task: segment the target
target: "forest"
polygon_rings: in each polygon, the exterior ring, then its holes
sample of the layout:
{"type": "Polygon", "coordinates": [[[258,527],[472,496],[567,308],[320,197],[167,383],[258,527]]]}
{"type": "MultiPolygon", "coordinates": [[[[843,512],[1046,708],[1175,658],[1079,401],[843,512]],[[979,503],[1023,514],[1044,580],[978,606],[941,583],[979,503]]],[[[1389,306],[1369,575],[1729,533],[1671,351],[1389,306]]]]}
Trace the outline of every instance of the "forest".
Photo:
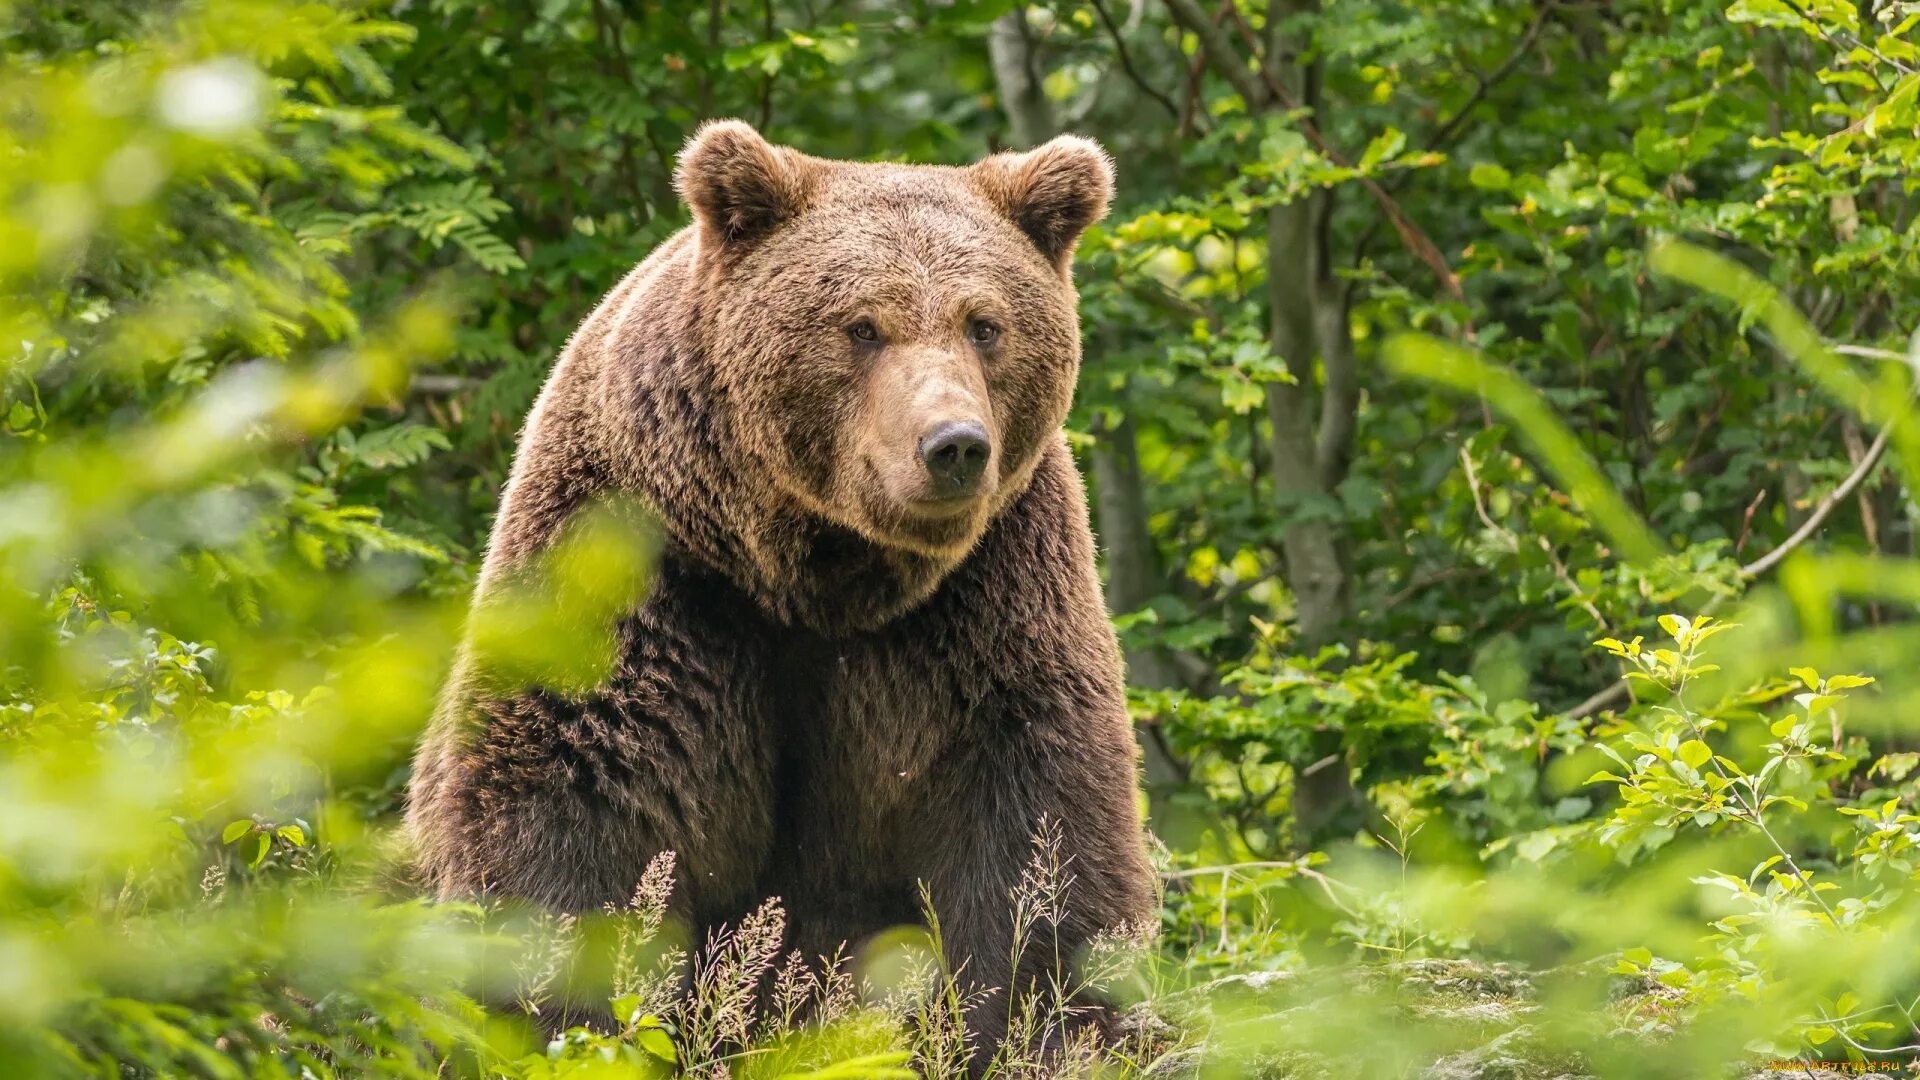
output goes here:
{"type": "MultiPolygon", "coordinates": [[[[673,183],[676,156],[703,121],[730,116],[817,157],[961,165],[1070,132],[1098,140],[1115,161],[1115,202],[1075,256],[1084,357],[1067,434],[1087,487],[1106,603],[1122,645],[1162,904],[1155,932],[1108,943],[1088,968],[1125,1012],[1107,1039],[1071,1035],[1067,986],[1006,1003],[1017,1038],[972,1059],[973,1076],[1570,1078],[1920,1075],[1920,252],[1920,2],[1879,0],[30,0],[0,5],[0,864],[0,1077],[912,1078],[969,1076],[963,1005],[932,925],[821,962],[786,954],[778,898],[711,940],[691,940],[669,917],[673,860],[648,867],[630,906],[588,918],[428,899],[412,876],[401,820],[411,758],[453,659],[521,425],[561,347],[602,295],[689,219],[673,183]],[[563,998],[608,1002],[614,1023],[555,1026],[563,998]]],[[[633,543],[582,544],[559,568],[571,596],[483,629],[529,663],[594,663],[595,649],[557,634],[563,602],[620,603],[606,582],[646,572],[633,543]]],[[[1021,933],[1046,924],[1074,880],[1042,826],[1013,907],[1021,933]]]]}

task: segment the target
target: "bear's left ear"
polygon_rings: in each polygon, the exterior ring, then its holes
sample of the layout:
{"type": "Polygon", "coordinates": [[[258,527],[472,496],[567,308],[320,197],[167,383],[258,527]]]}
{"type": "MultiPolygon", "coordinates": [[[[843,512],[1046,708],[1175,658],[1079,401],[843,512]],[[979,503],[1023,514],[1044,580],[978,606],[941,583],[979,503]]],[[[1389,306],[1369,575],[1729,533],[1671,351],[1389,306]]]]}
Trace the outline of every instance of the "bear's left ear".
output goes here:
{"type": "Polygon", "coordinates": [[[972,167],[980,190],[1030,238],[1050,260],[1064,267],[1084,230],[1104,216],[1113,190],[1113,164],[1104,150],[1090,139],[1063,134],[1028,152],[995,154],[972,167]]]}
{"type": "Polygon", "coordinates": [[[770,144],[751,126],[739,120],[719,120],[706,123],[690,138],[679,159],[674,185],[693,212],[703,236],[718,245],[747,242],[761,237],[795,217],[805,208],[813,182],[809,160],[796,151],[770,144]]]}

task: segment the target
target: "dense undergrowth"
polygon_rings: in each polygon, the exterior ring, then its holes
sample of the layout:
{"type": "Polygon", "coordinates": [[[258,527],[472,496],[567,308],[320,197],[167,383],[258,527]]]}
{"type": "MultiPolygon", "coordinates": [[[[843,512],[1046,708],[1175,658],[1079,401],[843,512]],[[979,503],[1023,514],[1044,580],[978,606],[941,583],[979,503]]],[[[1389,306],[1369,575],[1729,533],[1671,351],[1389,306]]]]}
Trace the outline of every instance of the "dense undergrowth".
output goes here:
{"type": "MultiPolygon", "coordinates": [[[[1165,902],[1157,937],[1107,943],[1091,970],[1123,1012],[1106,1044],[1091,1041],[1060,986],[1004,1006],[1024,1034],[991,1057],[995,1075],[1701,1077],[1829,1066],[1913,1070],[1920,1057],[1920,561],[1915,560],[1919,318],[1915,5],[1835,2],[1361,4],[1365,19],[1309,3],[1186,4],[716,5],[694,14],[608,0],[517,6],[449,0],[363,5],[205,0],[0,9],[0,394],[0,1076],[963,1076],[965,1002],[938,963],[938,927],[910,928],[822,964],[784,952],[777,898],[715,941],[690,941],[666,917],[672,861],[651,867],[627,908],[587,919],[419,899],[395,819],[408,757],[459,635],[477,545],[521,417],[555,348],[602,288],[681,221],[666,178],[677,141],[703,116],[742,113],[815,152],[960,160],[1065,123],[1101,137],[1120,158],[1123,204],[1082,253],[1088,363],[1076,419],[1147,756],[1165,902]]],[[[1033,868],[1008,906],[1028,929],[1052,918],[1074,878],[1037,822],[1033,868]]],[[[637,557],[626,549],[576,552],[572,584],[587,590],[637,557]]],[[[518,645],[552,651],[532,611],[518,645]]]]}

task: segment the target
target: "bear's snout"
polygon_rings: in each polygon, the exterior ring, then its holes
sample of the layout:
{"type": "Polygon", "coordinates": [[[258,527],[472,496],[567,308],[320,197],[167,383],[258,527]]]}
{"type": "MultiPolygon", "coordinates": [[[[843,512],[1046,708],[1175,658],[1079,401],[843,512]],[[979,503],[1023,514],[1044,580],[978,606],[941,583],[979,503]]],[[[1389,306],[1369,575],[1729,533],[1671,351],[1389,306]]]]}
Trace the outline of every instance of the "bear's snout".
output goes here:
{"type": "Polygon", "coordinates": [[[919,455],[930,477],[932,493],[936,498],[953,498],[970,496],[976,493],[991,455],[991,444],[985,427],[975,419],[939,423],[919,439],[919,455]]]}

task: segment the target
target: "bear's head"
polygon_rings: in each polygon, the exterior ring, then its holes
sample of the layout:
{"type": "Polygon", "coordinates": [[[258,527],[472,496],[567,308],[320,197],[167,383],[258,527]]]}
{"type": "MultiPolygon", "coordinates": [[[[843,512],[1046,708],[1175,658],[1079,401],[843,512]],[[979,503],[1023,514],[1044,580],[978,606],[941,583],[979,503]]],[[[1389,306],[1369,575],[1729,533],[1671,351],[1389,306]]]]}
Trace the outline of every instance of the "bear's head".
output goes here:
{"type": "Polygon", "coordinates": [[[978,540],[995,514],[1017,497],[1068,413],[1081,355],[1070,264],[1075,242],[1105,212],[1112,186],[1112,164],[1096,143],[1065,135],[1029,152],[998,154],[965,168],[827,161],[770,144],[744,122],[722,121],[703,126],[683,152],[675,182],[695,216],[701,328],[712,382],[755,480],[776,489],[798,508],[888,549],[951,565],[978,540]]]}

